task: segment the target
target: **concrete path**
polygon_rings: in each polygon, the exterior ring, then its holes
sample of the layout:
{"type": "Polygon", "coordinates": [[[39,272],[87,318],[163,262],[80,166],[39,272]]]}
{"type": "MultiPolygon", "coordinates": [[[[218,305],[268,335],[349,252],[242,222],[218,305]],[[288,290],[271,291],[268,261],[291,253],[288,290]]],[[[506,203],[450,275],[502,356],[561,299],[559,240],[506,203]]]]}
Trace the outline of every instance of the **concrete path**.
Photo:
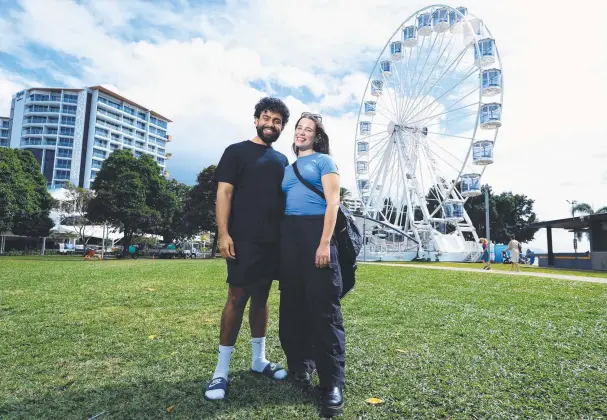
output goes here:
{"type": "Polygon", "coordinates": [[[607,278],[594,277],[571,275],[547,273],[533,272],[522,270],[519,272],[515,272],[499,270],[484,270],[482,269],[450,267],[426,264],[405,264],[385,263],[363,262],[359,262],[359,264],[374,265],[416,269],[417,268],[425,269],[444,270],[469,272],[495,274],[506,275],[518,275],[536,277],[578,281],[607,284],[607,278]]]}

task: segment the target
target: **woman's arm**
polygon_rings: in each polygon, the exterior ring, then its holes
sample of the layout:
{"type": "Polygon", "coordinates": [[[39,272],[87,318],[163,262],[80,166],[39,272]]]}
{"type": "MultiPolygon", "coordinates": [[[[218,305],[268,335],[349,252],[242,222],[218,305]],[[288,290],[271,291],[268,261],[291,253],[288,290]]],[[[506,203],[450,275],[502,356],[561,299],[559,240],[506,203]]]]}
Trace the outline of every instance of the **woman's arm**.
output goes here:
{"type": "Polygon", "coordinates": [[[338,174],[334,173],[325,174],[321,179],[323,189],[327,203],[327,207],[325,212],[323,232],[321,237],[320,244],[317,250],[316,257],[316,267],[326,267],[330,261],[330,241],[335,227],[340,201],[340,179],[338,174]]]}

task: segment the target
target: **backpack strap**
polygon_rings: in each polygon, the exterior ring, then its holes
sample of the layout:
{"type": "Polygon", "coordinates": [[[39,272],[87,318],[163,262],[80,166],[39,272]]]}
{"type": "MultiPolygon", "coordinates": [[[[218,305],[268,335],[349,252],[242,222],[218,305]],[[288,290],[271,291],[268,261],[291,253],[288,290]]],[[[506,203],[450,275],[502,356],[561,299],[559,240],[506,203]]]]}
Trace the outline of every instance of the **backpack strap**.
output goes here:
{"type": "Polygon", "coordinates": [[[294,162],[293,165],[294,172],[296,176],[302,184],[303,184],[309,189],[314,192],[318,195],[324,200],[326,201],[326,199],[324,193],[322,192],[316,187],[302,177],[297,167],[297,162],[294,162]]]}

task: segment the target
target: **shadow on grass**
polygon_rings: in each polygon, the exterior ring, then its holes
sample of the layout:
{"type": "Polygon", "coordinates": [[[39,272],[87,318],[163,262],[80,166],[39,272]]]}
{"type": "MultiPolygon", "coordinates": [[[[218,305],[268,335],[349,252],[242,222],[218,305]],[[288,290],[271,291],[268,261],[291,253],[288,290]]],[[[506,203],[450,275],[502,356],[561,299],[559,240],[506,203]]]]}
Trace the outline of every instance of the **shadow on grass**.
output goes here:
{"type": "Polygon", "coordinates": [[[87,419],[97,415],[99,419],[154,418],[273,418],[296,417],[304,411],[311,414],[318,412],[316,395],[313,390],[303,390],[289,382],[283,381],[279,382],[244,371],[236,371],[231,373],[228,397],[222,401],[208,401],[204,399],[204,390],[210,378],[199,378],[187,381],[164,382],[150,381],[115,383],[111,385],[85,389],[79,388],[77,382],[70,381],[63,386],[49,389],[47,393],[28,399],[9,399],[0,406],[0,418],[36,418],[87,419]]]}

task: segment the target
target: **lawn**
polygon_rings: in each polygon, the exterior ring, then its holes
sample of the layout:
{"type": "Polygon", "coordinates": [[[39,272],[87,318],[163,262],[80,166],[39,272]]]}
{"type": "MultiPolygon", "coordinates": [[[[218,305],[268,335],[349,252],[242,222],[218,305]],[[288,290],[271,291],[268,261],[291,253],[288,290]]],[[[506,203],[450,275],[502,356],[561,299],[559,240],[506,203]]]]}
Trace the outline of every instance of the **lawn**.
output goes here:
{"type": "MultiPolygon", "coordinates": [[[[231,394],[228,401],[214,403],[203,400],[203,388],[215,366],[220,316],[226,293],[224,264],[220,261],[162,260],[85,261],[57,258],[0,258],[0,418],[84,419],[104,412],[100,419],[144,418],[148,419],[187,418],[255,419],[260,418],[318,418],[313,396],[286,384],[250,375],[249,327],[244,323],[232,364],[231,394]]],[[[345,418],[476,417],[593,418],[607,416],[607,285],[520,276],[485,275],[466,272],[425,270],[362,265],[356,288],[343,302],[347,339],[347,380],[345,418]],[[365,402],[370,396],[384,400],[375,407],[365,402]]],[[[272,361],[285,362],[277,337],[278,290],[274,286],[271,297],[271,320],[267,350],[272,361]]]]}
{"type": "MultiPolygon", "coordinates": [[[[607,278],[607,272],[603,271],[582,270],[549,268],[525,265],[520,265],[521,272],[526,272],[550,274],[555,274],[579,276],[588,277],[607,278]]],[[[441,262],[396,262],[394,263],[407,264],[421,264],[430,265],[434,267],[438,266],[459,268],[478,269],[483,269],[483,262],[473,263],[441,262]]],[[[491,263],[491,269],[495,271],[511,271],[511,264],[495,263],[491,263]]]]}

